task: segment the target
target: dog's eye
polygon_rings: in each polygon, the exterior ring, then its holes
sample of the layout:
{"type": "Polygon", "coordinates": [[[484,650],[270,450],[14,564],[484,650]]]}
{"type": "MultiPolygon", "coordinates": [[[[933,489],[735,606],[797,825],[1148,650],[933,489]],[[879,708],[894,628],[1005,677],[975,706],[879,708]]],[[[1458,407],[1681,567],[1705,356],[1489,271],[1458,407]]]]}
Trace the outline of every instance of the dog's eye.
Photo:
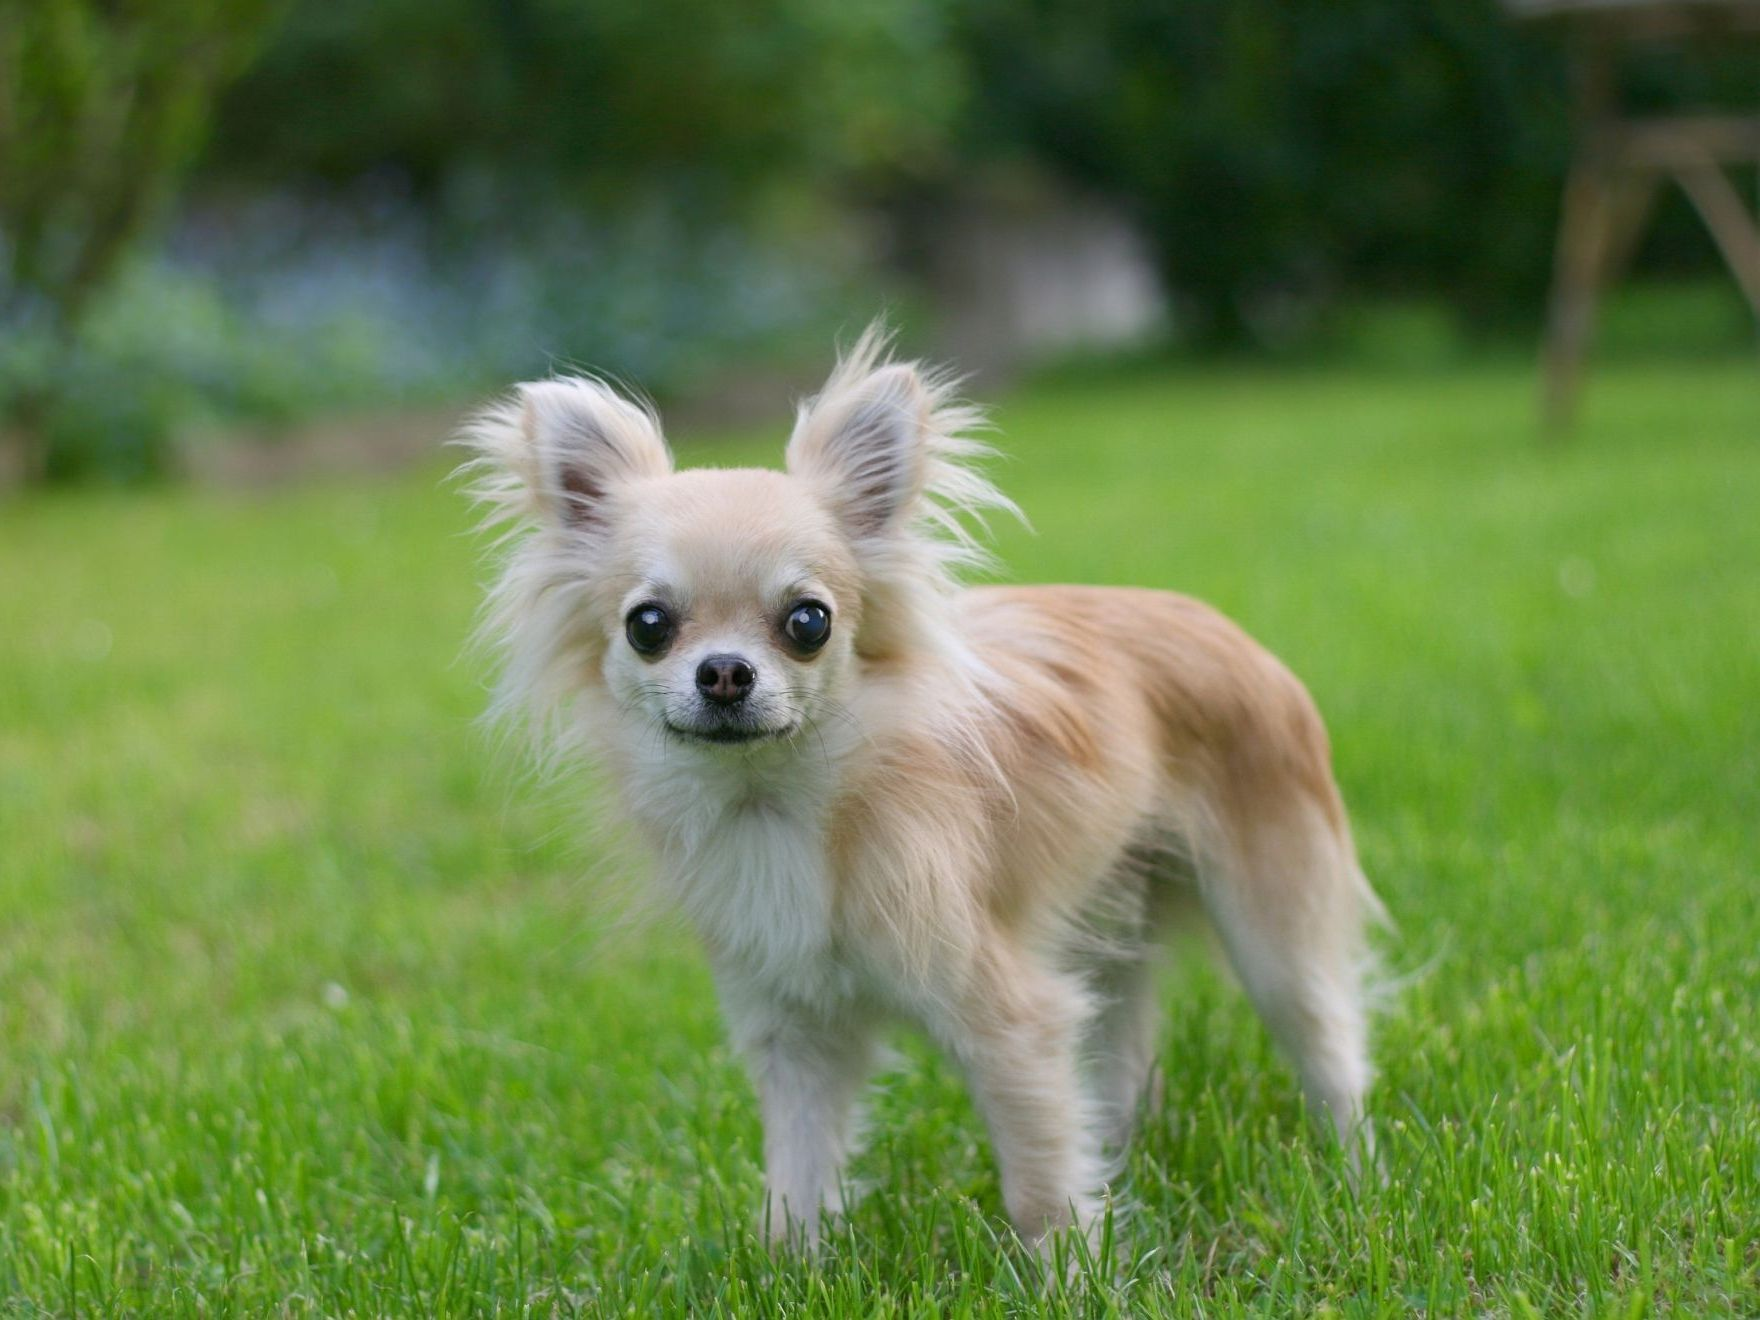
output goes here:
{"type": "Polygon", "coordinates": [[[798,602],[791,609],[786,617],[783,627],[785,633],[798,648],[804,651],[814,651],[823,646],[829,635],[831,620],[829,609],[822,603],[811,599],[798,602]]]}
{"type": "Polygon", "coordinates": [[[665,647],[672,637],[674,630],[673,620],[662,607],[653,603],[644,603],[633,608],[626,618],[626,636],[632,648],[645,655],[655,654],[665,647]]]}

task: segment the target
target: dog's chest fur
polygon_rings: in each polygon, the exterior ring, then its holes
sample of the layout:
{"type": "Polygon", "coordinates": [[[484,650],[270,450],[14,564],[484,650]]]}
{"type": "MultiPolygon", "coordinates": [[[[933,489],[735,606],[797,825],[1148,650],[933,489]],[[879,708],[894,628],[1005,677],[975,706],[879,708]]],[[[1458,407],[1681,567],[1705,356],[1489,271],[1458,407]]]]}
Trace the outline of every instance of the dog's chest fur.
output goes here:
{"type": "Polygon", "coordinates": [[[658,845],[662,876],[708,946],[720,972],[787,998],[819,1005],[862,997],[868,981],[862,951],[851,946],[839,924],[836,884],[825,845],[833,786],[826,769],[792,758],[760,767],[730,758],[726,764],[679,759],[632,776],[630,805],[658,845]]]}

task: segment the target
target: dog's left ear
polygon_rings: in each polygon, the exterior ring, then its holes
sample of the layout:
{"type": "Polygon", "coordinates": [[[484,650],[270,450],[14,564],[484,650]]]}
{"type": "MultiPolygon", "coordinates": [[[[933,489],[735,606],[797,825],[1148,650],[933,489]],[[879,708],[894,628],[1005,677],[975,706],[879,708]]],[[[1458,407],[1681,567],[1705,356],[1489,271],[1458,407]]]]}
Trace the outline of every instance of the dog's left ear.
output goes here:
{"type": "Polygon", "coordinates": [[[785,454],[788,472],[815,482],[854,538],[880,536],[908,521],[925,491],[929,463],[928,434],[932,405],[930,395],[915,367],[907,362],[872,366],[880,346],[870,334],[836,369],[822,394],[802,406],[785,454]]]}

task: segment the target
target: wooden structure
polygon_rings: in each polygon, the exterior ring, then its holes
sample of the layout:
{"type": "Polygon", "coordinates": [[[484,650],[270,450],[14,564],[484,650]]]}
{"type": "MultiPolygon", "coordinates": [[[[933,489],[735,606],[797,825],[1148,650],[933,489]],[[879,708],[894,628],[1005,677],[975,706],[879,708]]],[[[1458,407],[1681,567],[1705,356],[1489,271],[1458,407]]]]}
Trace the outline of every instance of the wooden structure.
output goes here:
{"type": "Polygon", "coordinates": [[[1576,144],[1564,195],[1544,351],[1544,416],[1551,429],[1563,429],[1573,414],[1599,292],[1623,272],[1651,211],[1659,184],[1669,178],[1680,185],[1706,225],[1755,314],[1760,319],[1760,225],[1726,171],[1729,165],[1760,163],[1760,116],[1692,114],[1634,117],[1621,113],[1617,82],[1619,55],[1627,44],[1662,40],[1704,45],[1760,36],[1760,0],[1505,0],[1513,15],[1555,28],[1572,46],[1575,82],[1576,144]]]}

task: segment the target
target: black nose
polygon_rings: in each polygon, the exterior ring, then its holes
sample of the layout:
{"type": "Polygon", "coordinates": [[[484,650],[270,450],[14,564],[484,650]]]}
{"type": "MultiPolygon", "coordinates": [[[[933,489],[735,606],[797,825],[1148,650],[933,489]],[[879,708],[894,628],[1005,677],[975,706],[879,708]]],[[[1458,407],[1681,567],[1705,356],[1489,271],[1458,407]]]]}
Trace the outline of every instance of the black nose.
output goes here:
{"type": "Polygon", "coordinates": [[[695,677],[698,690],[705,699],[718,705],[731,705],[742,701],[748,694],[755,680],[755,673],[751,665],[740,656],[724,654],[708,657],[698,665],[695,677]]]}

